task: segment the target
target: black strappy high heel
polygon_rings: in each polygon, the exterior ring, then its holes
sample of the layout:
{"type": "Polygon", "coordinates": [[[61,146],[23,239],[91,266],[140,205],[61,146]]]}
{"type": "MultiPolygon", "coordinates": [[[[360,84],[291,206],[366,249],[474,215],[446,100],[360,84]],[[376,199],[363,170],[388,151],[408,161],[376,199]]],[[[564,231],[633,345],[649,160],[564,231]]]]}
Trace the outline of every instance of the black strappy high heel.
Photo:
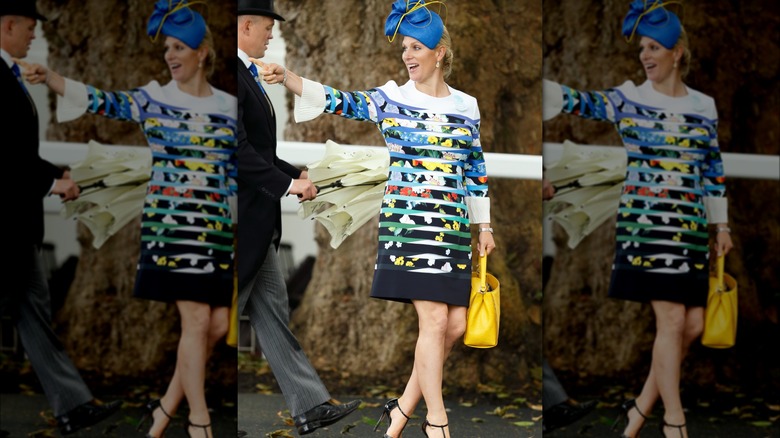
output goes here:
{"type": "MultiPolygon", "coordinates": [[[[626,401],[621,405],[622,413],[618,416],[613,424],[612,428],[613,432],[621,422],[620,419],[623,418],[625,419],[625,424],[624,428],[628,426],[629,422],[628,414],[631,409],[635,409],[646,422],[648,418],[638,407],[636,403],[636,399],[631,399],[626,401]]],[[[641,430],[644,426],[644,422],[637,432],[635,437],[638,437],[641,430]]],[[[631,438],[623,434],[622,433],[620,438],[631,438]]]]}
{"type": "MultiPolygon", "coordinates": [[[[388,423],[388,428],[392,425],[392,420],[390,414],[392,410],[397,408],[402,415],[407,419],[407,425],[410,417],[401,409],[397,397],[386,402],[383,409],[383,412],[374,428],[374,432],[376,432],[380,426],[383,419],[387,417],[388,423]]],[[[385,433],[383,438],[395,438],[385,433]]],[[[405,423],[403,427],[399,433],[399,438],[402,433],[406,425],[405,423]]]]}
{"type": "Polygon", "coordinates": [[[186,431],[188,437],[192,438],[192,435],[190,435],[189,430],[190,427],[201,428],[203,429],[204,435],[205,438],[208,438],[208,428],[211,427],[211,424],[201,425],[196,424],[192,423],[189,419],[187,419],[184,426],[185,426],[185,433],[186,431]]]}
{"type": "MultiPolygon", "coordinates": [[[[136,430],[140,432],[147,420],[151,419],[153,425],[154,419],[153,414],[155,410],[159,408],[164,415],[169,419],[169,425],[173,418],[171,415],[166,412],[161,403],[161,399],[157,399],[149,402],[145,405],[147,411],[141,419],[138,426],[136,430]]],[[[158,438],[147,433],[144,438],[158,438]]],[[[164,436],[165,430],[168,426],[167,424],[160,437],[164,436]]]]}
{"type": "Polygon", "coordinates": [[[426,437],[428,437],[428,435],[426,429],[428,427],[440,428],[442,433],[442,437],[446,438],[446,435],[443,428],[448,427],[448,424],[442,425],[438,425],[432,424],[426,419],[423,421],[422,426],[422,430],[426,437]]]}
{"type": "Polygon", "coordinates": [[[667,427],[671,428],[675,428],[678,430],[680,438],[684,438],[685,434],[684,436],[682,429],[686,427],[686,424],[676,425],[667,423],[663,418],[660,424],[660,430],[662,434],[662,436],[666,437],[666,435],[664,429],[667,427]]]}

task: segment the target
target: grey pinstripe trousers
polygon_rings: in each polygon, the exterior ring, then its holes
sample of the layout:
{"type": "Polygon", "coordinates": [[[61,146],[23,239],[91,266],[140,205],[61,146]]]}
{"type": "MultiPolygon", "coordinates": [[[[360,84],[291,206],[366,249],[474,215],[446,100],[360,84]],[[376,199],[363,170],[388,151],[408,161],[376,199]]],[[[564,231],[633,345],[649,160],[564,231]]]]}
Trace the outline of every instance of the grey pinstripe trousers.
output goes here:
{"type": "Polygon", "coordinates": [[[22,275],[26,275],[21,282],[25,289],[12,292],[11,296],[4,297],[3,302],[14,319],[21,342],[42,387],[55,416],[64,414],[76,407],[93,399],[93,396],[65,351],[63,346],[52,329],[51,320],[50,291],[43,271],[39,250],[36,246],[32,246],[25,256],[30,258],[22,275]]]}
{"type": "Polygon", "coordinates": [[[560,403],[564,402],[569,399],[568,395],[552,369],[546,359],[543,359],[543,388],[542,392],[543,404],[543,409],[547,409],[560,403]]]}
{"type": "Polygon", "coordinates": [[[289,328],[289,308],[287,291],[279,259],[275,246],[271,244],[264,262],[251,283],[239,292],[238,306],[239,316],[247,305],[251,325],[257,336],[261,348],[281,389],[288,407],[293,417],[329,400],[331,396],[303,351],[297,340],[289,328]]]}

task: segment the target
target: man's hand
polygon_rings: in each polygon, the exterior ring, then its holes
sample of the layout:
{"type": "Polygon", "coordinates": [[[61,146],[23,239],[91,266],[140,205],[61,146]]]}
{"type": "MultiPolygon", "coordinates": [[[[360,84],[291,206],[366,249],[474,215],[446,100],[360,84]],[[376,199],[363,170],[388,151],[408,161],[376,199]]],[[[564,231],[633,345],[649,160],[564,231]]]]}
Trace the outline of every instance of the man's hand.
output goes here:
{"type": "Polygon", "coordinates": [[[555,187],[545,178],[543,178],[543,189],[542,194],[543,196],[543,200],[549,200],[553,198],[555,194],[555,187]]]}
{"type": "Polygon", "coordinates": [[[68,178],[62,178],[60,179],[55,179],[54,187],[52,189],[52,194],[59,195],[62,201],[76,200],[80,195],[80,191],[78,186],[72,179],[68,178]]]}
{"type": "Polygon", "coordinates": [[[306,179],[294,179],[292,186],[289,193],[297,195],[300,201],[304,201],[311,200],[315,199],[317,195],[317,191],[315,186],[310,180],[306,179]]]}

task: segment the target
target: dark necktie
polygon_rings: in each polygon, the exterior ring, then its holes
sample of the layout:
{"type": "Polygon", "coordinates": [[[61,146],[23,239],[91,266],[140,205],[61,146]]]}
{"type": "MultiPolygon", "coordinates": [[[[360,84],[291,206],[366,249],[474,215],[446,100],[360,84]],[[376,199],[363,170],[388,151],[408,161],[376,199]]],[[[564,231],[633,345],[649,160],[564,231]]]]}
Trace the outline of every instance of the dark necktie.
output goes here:
{"type": "Polygon", "coordinates": [[[271,110],[272,117],[274,115],[274,111],[273,106],[270,100],[267,95],[266,91],[262,85],[261,79],[259,78],[259,74],[257,68],[255,64],[250,62],[249,70],[253,77],[255,82],[260,89],[262,94],[266,99],[271,110]]]}
{"type": "Polygon", "coordinates": [[[24,84],[23,79],[22,81],[20,70],[18,64],[14,63],[11,68],[11,69],[19,84],[24,91],[29,101],[33,111],[37,118],[37,110],[34,102],[28,90],[24,84]]]}
{"type": "Polygon", "coordinates": [[[20,85],[27,95],[29,96],[29,92],[24,84],[20,71],[18,64],[14,63],[11,68],[11,69],[20,85]]]}

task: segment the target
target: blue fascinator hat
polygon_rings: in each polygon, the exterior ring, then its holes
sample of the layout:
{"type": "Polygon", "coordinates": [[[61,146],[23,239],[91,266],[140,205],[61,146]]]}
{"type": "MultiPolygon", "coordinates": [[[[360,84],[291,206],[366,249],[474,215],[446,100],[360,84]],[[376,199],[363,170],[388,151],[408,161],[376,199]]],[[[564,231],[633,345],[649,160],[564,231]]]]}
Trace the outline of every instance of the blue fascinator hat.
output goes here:
{"type": "Polygon", "coordinates": [[[630,42],[635,34],[652,38],[668,49],[672,49],[679,39],[682,29],[680,21],[677,15],[664,7],[666,5],[680,2],[672,1],[664,2],[660,0],[651,1],[647,0],[633,0],[630,5],[629,11],[624,19],[622,29],[622,33],[630,42]]]}
{"type": "Polygon", "coordinates": [[[444,4],[440,1],[436,1],[426,4],[424,0],[396,0],[392,5],[392,9],[385,22],[385,34],[391,43],[397,34],[399,34],[415,38],[430,49],[435,49],[440,40],[443,33],[444,25],[440,16],[436,13],[428,9],[428,6],[435,3],[444,4]]]}
{"type": "Polygon", "coordinates": [[[186,0],[158,0],[155,4],[154,10],[148,21],[147,28],[147,33],[151,38],[155,42],[160,34],[177,38],[193,49],[197,49],[200,45],[204,38],[206,33],[206,24],[204,19],[201,14],[190,8],[191,4],[203,2],[192,2],[190,3],[186,0]]]}

